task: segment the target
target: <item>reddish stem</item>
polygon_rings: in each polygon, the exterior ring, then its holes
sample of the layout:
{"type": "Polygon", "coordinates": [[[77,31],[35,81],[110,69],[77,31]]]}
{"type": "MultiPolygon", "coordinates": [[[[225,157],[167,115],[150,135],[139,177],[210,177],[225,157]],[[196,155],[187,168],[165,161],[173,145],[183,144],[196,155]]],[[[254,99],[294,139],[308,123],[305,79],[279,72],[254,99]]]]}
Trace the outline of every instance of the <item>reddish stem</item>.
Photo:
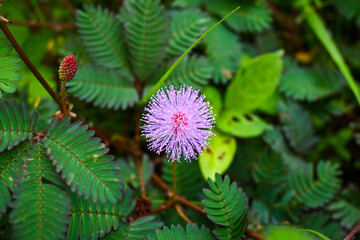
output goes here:
{"type": "Polygon", "coordinates": [[[344,240],[351,240],[351,239],[356,233],[359,229],[360,227],[360,222],[358,223],[357,224],[351,232],[346,236],[344,240]]]}

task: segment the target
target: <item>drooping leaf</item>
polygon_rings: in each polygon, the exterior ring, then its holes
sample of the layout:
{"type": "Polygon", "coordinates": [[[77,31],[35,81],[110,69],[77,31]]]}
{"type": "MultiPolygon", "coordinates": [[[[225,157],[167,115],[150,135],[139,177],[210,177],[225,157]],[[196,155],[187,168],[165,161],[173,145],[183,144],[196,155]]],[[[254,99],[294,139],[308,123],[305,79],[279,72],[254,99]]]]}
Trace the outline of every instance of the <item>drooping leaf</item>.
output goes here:
{"type": "Polygon", "coordinates": [[[287,169],[280,155],[273,153],[271,154],[263,154],[253,166],[254,169],[253,174],[254,179],[257,183],[272,184],[278,184],[285,181],[286,177],[287,169]]]}
{"type": "Polygon", "coordinates": [[[94,132],[87,130],[88,126],[78,122],[70,124],[70,117],[59,121],[56,117],[51,123],[42,141],[47,149],[47,153],[53,163],[56,167],[56,171],[60,172],[67,185],[71,186],[71,190],[88,199],[90,196],[95,203],[99,201],[103,204],[107,202],[116,203],[121,197],[121,190],[123,186],[119,170],[111,155],[105,155],[108,151],[105,145],[101,143],[99,138],[93,138],[94,132]]]}
{"type": "Polygon", "coordinates": [[[204,211],[208,214],[207,217],[212,221],[221,227],[214,230],[211,232],[219,239],[240,239],[246,230],[247,224],[247,220],[246,216],[248,207],[248,200],[241,188],[238,188],[236,182],[233,182],[230,186],[230,179],[227,175],[223,181],[220,174],[215,174],[215,181],[208,179],[209,189],[203,189],[203,193],[208,197],[201,202],[205,205],[204,211]]]}
{"type": "Polygon", "coordinates": [[[242,65],[237,72],[234,80],[230,84],[227,89],[225,97],[225,109],[232,109],[236,110],[240,113],[248,113],[254,110],[273,95],[280,79],[283,63],[281,57],[283,55],[283,51],[281,50],[276,52],[262,55],[246,62],[246,64],[242,65]]]}
{"type": "Polygon", "coordinates": [[[77,21],[76,23],[78,27],[80,35],[88,51],[96,62],[101,65],[111,69],[121,69],[128,73],[130,68],[127,57],[123,33],[121,24],[114,14],[110,13],[108,9],[104,9],[100,6],[96,7],[92,5],[84,5],[84,10],[77,10],[77,21]]]}
{"type": "Polygon", "coordinates": [[[120,71],[114,70],[109,70],[93,65],[86,65],[80,67],[73,79],[67,83],[70,93],[74,93],[74,96],[87,102],[93,102],[95,106],[105,107],[116,110],[120,108],[125,109],[134,105],[139,99],[139,97],[132,80],[131,76],[127,75],[120,71]]]}
{"type": "Polygon", "coordinates": [[[352,203],[345,199],[339,199],[341,200],[337,200],[330,204],[328,208],[331,212],[331,214],[332,218],[336,220],[340,225],[348,229],[353,229],[355,225],[359,222],[360,216],[360,207],[352,203]]]}
{"type": "Polygon", "coordinates": [[[229,136],[217,131],[214,131],[215,134],[210,141],[208,149],[203,154],[199,156],[199,164],[202,175],[206,180],[207,178],[214,179],[217,172],[221,174],[225,172],[231,164],[234,158],[236,150],[236,141],[234,137],[229,136]]]}
{"type": "Polygon", "coordinates": [[[176,56],[181,54],[187,50],[187,49],[206,28],[209,27],[209,22],[210,18],[208,16],[197,9],[191,9],[187,10],[176,12],[172,18],[170,28],[171,29],[169,43],[168,55],[172,56],[176,56]]]}
{"type": "Polygon", "coordinates": [[[14,194],[13,210],[11,211],[10,218],[13,228],[13,238],[18,239],[64,239],[65,235],[66,227],[69,221],[70,203],[68,196],[63,190],[51,184],[47,183],[45,179],[52,179],[55,171],[50,162],[41,143],[35,143],[29,148],[28,157],[24,164],[24,174],[19,184],[15,189],[14,194]],[[44,164],[49,166],[44,168],[44,164]]]}
{"type": "Polygon", "coordinates": [[[22,103],[21,107],[13,100],[9,101],[5,100],[0,100],[0,152],[4,151],[5,149],[9,150],[21,142],[33,138],[33,132],[36,126],[37,118],[37,111],[30,115],[25,103],[22,103]]]}
{"type": "Polygon", "coordinates": [[[162,59],[165,57],[168,40],[168,35],[166,27],[166,22],[164,9],[159,0],[129,0],[124,2],[124,6],[121,13],[124,20],[125,34],[126,40],[127,40],[130,57],[134,74],[140,79],[144,80],[148,78],[158,66],[162,59]]]}

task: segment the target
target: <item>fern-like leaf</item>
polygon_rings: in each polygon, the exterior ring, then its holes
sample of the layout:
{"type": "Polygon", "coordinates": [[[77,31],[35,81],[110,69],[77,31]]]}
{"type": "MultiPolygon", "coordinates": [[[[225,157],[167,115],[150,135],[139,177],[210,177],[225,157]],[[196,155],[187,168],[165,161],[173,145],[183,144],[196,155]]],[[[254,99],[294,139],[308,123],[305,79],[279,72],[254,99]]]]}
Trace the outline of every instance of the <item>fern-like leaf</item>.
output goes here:
{"type": "Polygon", "coordinates": [[[101,143],[99,138],[93,138],[94,131],[87,131],[88,126],[78,122],[70,124],[70,117],[59,121],[55,119],[51,122],[46,132],[46,136],[42,139],[49,156],[56,168],[57,172],[62,171],[62,177],[71,188],[71,190],[86,198],[92,197],[93,201],[100,201],[104,203],[108,201],[114,203],[121,198],[121,191],[123,184],[120,176],[120,172],[116,164],[113,160],[113,156],[105,155],[108,151],[105,145],[101,143]]]}
{"type": "MultiPolygon", "coordinates": [[[[134,159],[130,158],[128,162],[123,159],[118,159],[117,162],[119,165],[119,167],[122,171],[122,177],[127,184],[132,186],[132,187],[136,188],[140,187],[140,183],[139,172],[135,162],[134,159]]],[[[151,178],[154,171],[154,164],[151,160],[150,162],[148,156],[144,154],[143,156],[142,163],[143,175],[145,183],[147,183],[151,178]]]]}
{"type": "Polygon", "coordinates": [[[289,185],[290,189],[294,192],[294,196],[297,202],[302,203],[310,207],[316,207],[321,206],[331,200],[339,189],[341,185],[341,180],[338,178],[341,172],[339,169],[339,165],[328,162],[320,161],[317,165],[316,178],[312,175],[315,175],[312,164],[308,164],[306,168],[291,172],[289,176],[289,185]]]}
{"type": "Polygon", "coordinates": [[[338,91],[344,83],[342,79],[340,74],[335,74],[328,69],[314,68],[308,68],[292,67],[285,73],[281,79],[279,87],[280,91],[286,95],[296,100],[306,100],[310,102],[325,97],[338,91]]]}
{"type": "Polygon", "coordinates": [[[21,75],[17,72],[19,71],[21,67],[18,63],[21,59],[17,56],[13,56],[9,55],[13,48],[7,39],[4,33],[0,30],[0,99],[2,96],[2,91],[9,93],[13,93],[17,90],[17,85],[15,81],[17,81],[21,80],[21,75]]]}
{"type": "Polygon", "coordinates": [[[52,179],[55,170],[43,166],[51,164],[41,143],[35,143],[29,149],[27,158],[24,167],[24,174],[19,185],[15,188],[14,197],[13,209],[10,215],[10,221],[13,226],[15,239],[63,239],[66,226],[69,221],[68,215],[70,212],[70,202],[66,193],[53,185],[46,183],[46,179],[52,179]]]}
{"type": "Polygon", "coordinates": [[[81,36],[88,51],[96,62],[101,65],[111,69],[118,69],[120,68],[129,73],[128,69],[130,69],[124,44],[124,38],[121,23],[116,19],[115,15],[111,13],[106,9],[104,9],[100,6],[96,7],[92,5],[84,5],[84,11],[80,10],[77,11],[77,25],[81,36]]]}
{"type": "Polygon", "coordinates": [[[71,198],[72,210],[67,238],[68,239],[97,239],[103,237],[112,230],[116,230],[123,227],[121,225],[128,224],[123,222],[125,216],[127,216],[134,208],[136,203],[133,199],[132,192],[128,188],[125,192],[120,204],[112,204],[108,203],[104,204],[96,203],[78,196],[76,194],[69,192],[71,198]]]}
{"type": "Polygon", "coordinates": [[[148,238],[150,240],[176,240],[180,239],[185,240],[209,240],[213,239],[213,237],[210,232],[209,229],[204,226],[203,225],[200,229],[197,224],[191,225],[187,224],[186,227],[186,233],[184,229],[181,225],[176,226],[172,224],[171,228],[165,227],[161,230],[156,230],[156,233],[153,235],[149,235],[148,238]]]}
{"type": "Polygon", "coordinates": [[[124,7],[122,10],[122,16],[124,20],[125,32],[125,36],[127,40],[129,50],[134,74],[140,79],[145,80],[158,66],[158,65],[165,56],[168,39],[167,32],[164,9],[159,0],[129,0],[124,2],[124,7]]]}
{"type": "Polygon", "coordinates": [[[24,142],[9,151],[7,151],[0,153],[0,219],[2,216],[2,214],[6,212],[7,207],[11,202],[11,198],[9,190],[14,191],[15,186],[15,182],[16,182],[21,173],[20,168],[23,164],[23,158],[25,154],[24,153],[29,143],[30,142],[24,142]]]}
{"type": "Polygon", "coordinates": [[[197,9],[191,9],[182,11],[175,13],[171,21],[171,28],[169,44],[168,55],[172,56],[176,56],[181,54],[186,51],[202,32],[205,28],[209,26],[209,22],[210,18],[208,16],[197,9]]]}
{"type": "Polygon", "coordinates": [[[360,207],[344,199],[340,199],[332,203],[328,208],[332,213],[332,218],[337,220],[340,224],[342,226],[348,229],[351,229],[359,222],[360,218],[360,207]]]}
{"type": "Polygon", "coordinates": [[[279,114],[280,119],[283,124],[283,129],[287,137],[290,141],[290,145],[299,153],[304,153],[309,151],[317,141],[318,139],[314,134],[313,126],[312,121],[310,114],[297,103],[289,102],[287,103],[280,101],[277,107],[279,114]]]}
{"type": "Polygon", "coordinates": [[[6,149],[8,150],[19,144],[21,142],[32,138],[34,129],[35,129],[37,120],[37,112],[35,112],[30,116],[25,103],[22,103],[21,107],[14,101],[0,100],[0,153],[6,149]]]}
{"type": "MultiPolygon", "coordinates": [[[[244,32],[259,32],[266,29],[270,29],[270,24],[272,21],[271,14],[269,10],[264,1],[244,1],[240,3],[241,7],[238,11],[233,14],[226,22],[230,27],[237,31],[244,32]]],[[[225,0],[220,1],[205,1],[205,7],[209,12],[217,14],[221,17],[226,16],[231,10],[235,8],[239,5],[239,1],[225,0]]]]}
{"type": "Polygon", "coordinates": [[[223,228],[213,230],[213,234],[217,236],[218,239],[240,239],[246,230],[247,222],[246,216],[248,205],[248,200],[241,188],[238,188],[236,182],[233,182],[230,186],[230,179],[227,175],[222,181],[221,175],[217,173],[215,176],[216,181],[214,183],[209,177],[208,182],[210,189],[203,189],[203,193],[209,198],[202,201],[205,207],[204,210],[206,212],[209,219],[223,228]]]}
{"type": "Polygon", "coordinates": [[[108,235],[103,239],[107,240],[130,239],[148,239],[147,236],[155,232],[155,229],[161,228],[163,225],[163,223],[158,221],[154,221],[155,217],[156,216],[148,216],[141,218],[131,222],[128,224],[124,222],[123,227],[121,227],[115,232],[113,232],[108,235]]]}
{"type": "MultiPolygon", "coordinates": [[[[206,51],[207,55],[213,63],[214,67],[214,71],[213,78],[215,83],[225,83],[229,81],[232,77],[233,72],[237,69],[240,56],[240,47],[238,41],[238,37],[232,32],[222,25],[219,25],[214,29],[210,32],[204,40],[207,45],[206,51]]],[[[217,22],[213,18],[212,23],[217,22]]]]}
{"type": "Polygon", "coordinates": [[[125,109],[130,106],[132,106],[138,101],[139,97],[133,83],[131,83],[131,78],[121,72],[114,70],[109,70],[93,65],[86,65],[81,67],[80,67],[77,73],[73,79],[66,84],[69,88],[69,92],[74,93],[74,96],[87,102],[93,102],[95,106],[105,107],[116,110],[120,108],[125,109]]]}
{"type": "MultiPolygon", "coordinates": [[[[201,189],[204,184],[203,178],[200,171],[199,165],[195,163],[191,163],[184,161],[180,164],[175,164],[176,177],[177,183],[177,192],[181,195],[183,195],[190,199],[195,200],[199,198],[199,194],[201,194],[201,189]]],[[[172,170],[171,163],[164,159],[164,167],[162,168],[164,181],[170,186],[172,186],[172,170]]]]}
{"type": "Polygon", "coordinates": [[[286,179],[286,174],[287,170],[283,160],[280,155],[273,153],[271,154],[263,154],[258,161],[253,167],[254,169],[253,174],[254,180],[258,183],[263,183],[278,184],[282,182],[286,179]]]}

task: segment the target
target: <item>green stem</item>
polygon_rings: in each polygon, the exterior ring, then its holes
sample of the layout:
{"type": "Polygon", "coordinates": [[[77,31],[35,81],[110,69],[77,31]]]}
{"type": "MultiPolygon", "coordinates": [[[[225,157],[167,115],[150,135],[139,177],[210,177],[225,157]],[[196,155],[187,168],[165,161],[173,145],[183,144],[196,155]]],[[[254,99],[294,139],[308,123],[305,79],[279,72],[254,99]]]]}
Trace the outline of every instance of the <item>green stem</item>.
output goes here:
{"type": "Polygon", "coordinates": [[[61,93],[62,109],[63,113],[67,116],[68,116],[68,109],[67,105],[68,106],[66,98],[66,81],[61,81],[61,93]]]}
{"type": "Polygon", "coordinates": [[[199,42],[211,31],[222,22],[235,12],[241,7],[239,6],[236,8],[228,14],[222,19],[210,28],[192,44],[179,58],[170,68],[162,77],[157,83],[140,101],[136,106],[140,106],[146,102],[162,85],[168,77],[177,66],[183,59],[199,42]]]}
{"type": "Polygon", "coordinates": [[[172,164],[172,186],[173,184],[172,191],[174,197],[175,197],[177,193],[177,186],[176,171],[176,161],[173,161],[172,164]]]}
{"type": "Polygon", "coordinates": [[[349,86],[356,98],[359,105],[360,105],[360,97],[359,88],[349,69],[344,60],[341,54],[334,41],[328,32],[324,23],[320,17],[307,2],[303,7],[304,14],[307,21],[313,31],[330,55],[333,60],[340,70],[345,78],[349,86]]]}

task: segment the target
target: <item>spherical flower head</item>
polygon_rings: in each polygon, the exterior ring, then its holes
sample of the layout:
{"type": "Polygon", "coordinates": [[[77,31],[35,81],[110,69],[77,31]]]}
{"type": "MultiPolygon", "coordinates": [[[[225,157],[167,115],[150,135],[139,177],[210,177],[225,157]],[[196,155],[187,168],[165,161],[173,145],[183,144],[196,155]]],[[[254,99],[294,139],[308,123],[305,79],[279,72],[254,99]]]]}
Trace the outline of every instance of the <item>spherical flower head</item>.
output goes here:
{"type": "Polygon", "coordinates": [[[76,59],[73,55],[67,55],[62,61],[59,68],[59,79],[62,81],[68,81],[72,79],[75,75],[78,67],[76,59]]]}
{"type": "Polygon", "coordinates": [[[171,86],[171,87],[159,90],[151,99],[141,120],[145,123],[142,127],[142,134],[148,138],[149,145],[149,149],[155,151],[159,154],[165,150],[170,161],[176,160],[180,162],[180,158],[182,154],[186,161],[191,161],[191,158],[197,159],[196,153],[201,154],[203,150],[207,147],[211,136],[214,135],[211,131],[215,121],[215,116],[212,112],[209,102],[204,102],[205,95],[199,97],[199,91],[192,90],[191,86],[186,89],[183,85],[179,90],[171,86]]]}

